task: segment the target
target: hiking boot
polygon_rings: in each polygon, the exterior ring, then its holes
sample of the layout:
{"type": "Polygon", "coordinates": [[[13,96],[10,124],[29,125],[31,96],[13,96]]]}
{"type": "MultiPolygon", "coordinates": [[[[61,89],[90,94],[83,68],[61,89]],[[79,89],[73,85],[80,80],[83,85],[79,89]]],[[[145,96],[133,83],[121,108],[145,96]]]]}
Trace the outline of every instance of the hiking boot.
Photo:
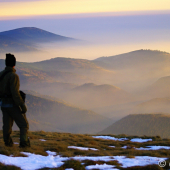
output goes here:
{"type": "Polygon", "coordinates": [[[30,142],[29,137],[27,141],[24,141],[20,142],[20,143],[19,147],[22,148],[30,147],[30,142]]]}
{"type": "Polygon", "coordinates": [[[6,144],[5,142],[5,146],[8,147],[13,147],[13,144],[6,144]]]}
{"type": "Polygon", "coordinates": [[[13,142],[11,137],[10,136],[8,140],[5,140],[5,146],[10,147],[14,146],[13,145],[13,142]]]}

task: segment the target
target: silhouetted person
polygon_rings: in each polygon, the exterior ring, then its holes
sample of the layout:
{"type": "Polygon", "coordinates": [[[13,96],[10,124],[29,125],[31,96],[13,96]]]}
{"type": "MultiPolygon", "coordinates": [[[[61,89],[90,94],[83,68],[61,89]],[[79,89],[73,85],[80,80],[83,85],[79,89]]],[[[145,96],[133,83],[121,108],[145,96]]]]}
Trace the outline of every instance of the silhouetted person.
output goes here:
{"type": "Polygon", "coordinates": [[[16,73],[16,71],[14,68],[16,64],[16,59],[14,55],[10,54],[6,54],[6,57],[5,62],[6,66],[4,70],[0,73],[0,90],[1,104],[1,108],[3,115],[3,138],[6,146],[13,146],[13,142],[11,137],[10,136],[11,132],[12,134],[12,130],[13,122],[15,121],[20,130],[20,147],[29,147],[30,143],[29,139],[27,135],[29,127],[29,125],[25,114],[27,110],[27,108],[24,101],[21,96],[19,90],[20,84],[19,77],[16,73]]]}

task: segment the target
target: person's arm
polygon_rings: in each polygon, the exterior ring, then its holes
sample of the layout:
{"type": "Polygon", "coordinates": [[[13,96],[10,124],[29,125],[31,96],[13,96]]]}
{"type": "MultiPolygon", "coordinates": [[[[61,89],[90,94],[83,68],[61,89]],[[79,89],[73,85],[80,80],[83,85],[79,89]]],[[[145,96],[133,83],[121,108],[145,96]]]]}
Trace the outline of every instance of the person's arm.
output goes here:
{"type": "Polygon", "coordinates": [[[25,104],[20,94],[19,89],[20,85],[19,76],[16,74],[12,74],[10,80],[10,88],[12,95],[13,101],[14,99],[15,104],[21,108],[21,111],[22,113],[26,113],[27,109],[25,104]]]}

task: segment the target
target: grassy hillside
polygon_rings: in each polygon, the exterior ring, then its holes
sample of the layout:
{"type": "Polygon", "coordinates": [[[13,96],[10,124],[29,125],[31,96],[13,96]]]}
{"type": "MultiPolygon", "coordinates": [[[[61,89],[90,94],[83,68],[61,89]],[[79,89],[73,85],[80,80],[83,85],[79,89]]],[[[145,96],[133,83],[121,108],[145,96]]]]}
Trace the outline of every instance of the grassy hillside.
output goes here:
{"type": "MultiPolygon", "coordinates": [[[[30,83],[38,82],[36,81],[61,82],[66,83],[81,84],[89,82],[101,82],[108,79],[109,77],[114,75],[114,73],[115,72],[106,70],[96,65],[92,62],[88,60],[82,59],[63,58],[57,57],[59,58],[54,58],[49,60],[45,60],[40,62],[29,63],[21,62],[17,62],[16,67],[17,72],[21,77],[21,81],[26,82],[33,81],[30,83]]],[[[5,66],[4,60],[0,60],[0,69],[3,70],[5,66]]]]}
{"type": "MultiPolygon", "coordinates": [[[[81,67],[81,63],[79,68],[79,70],[75,71],[79,64],[77,62],[77,66],[76,65],[74,69],[74,58],[73,60],[72,71],[65,70],[61,71],[60,72],[60,67],[57,66],[61,64],[56,57],[55,61],[47,60],[41,63],[37,66],[33,65],[37,63],[29,63],[17,62],[16,67],[17,72],[15,72],[19,75],[21,84],[21,88],[29,90],[33,90],[35,91],[39,90],[39,92],[50,90],[52,94],[53,93],[57,91],[63,91],[61,90],[62,88],[64,92],[66,89],[70,89],[76,86],[76,84],[82,84],[86,82],[97,81],[101,78],[94,75],[98,74],[103,75],[107,75],[107,72],[103,71],[102,70],[102,69],[92,64],[92,67],[87,61],[86,66],[86,68],[81,67]]],[[[5,67],[5,61],[1,59],[0,62],[0,70],[3,70],[5,67]]],[[[71,60],[66,58],[62,65],[65,65],[65,67],[69,67],[69,63],[67,66],[67,60],[71,60]]],[[[75,64],[77,61],[75,59],[75,64]]],[[[85,61],[82,61],[82,65],[83,63],[85,61]]]]}
{"type": "Polygon", "coordinates": [[[169,123],[170,119],[170,115],[162,114],[136,114],[132,115],[129,115],[116,122],[107,128],[100,132],[100,133],[105,134],[118,134],[137,135],[149,135],[154,136],[158,135],[164,138],[169,138],[170,136],[170,125],[169,123]]]}
{"type": "MultiPolygon", "coordinates": [[[[2,131],[0,131],[0,154],[9,156],[6,158],[14,158],[17,160],[18,157],[22,157],[29,158],[23,152],[31,153],[35,154],[42,155],[44,162],[47,156],[51,158],[50,162],[52,161],[58,164],[58,159],[63,158],[67,158],[71,160],[63,160],[63,166],[62,164],[57,168],[51,168],[46,166],[39,169],[44,170],[64,170],[68,168],[72,168],[75,170],[85,170],[88,165],[105,165],[103,164],[111,165],[120,170],[163,170],[168,168],[169,162],[169,158],[167,161],[166,159],[167,165],[165,168],[159,168],[157,161],[153,166],[150,162],[152,158],[156,157],[164,159],[170,157],[170,150],[166,150],[162,149],[158,150],[138,150],[135,148],[145,147],[149,145],[168,146],[170,145],[170,139],[162,139],[157,136],[152,137],[142,136],[143,140],[149,138],[153,140],[145,143],[132,142],[130,140],[139,136],[131,136],[111,135],[117,138],[125,137],[129,140],[121,141],[107,140],[93,138],[91,135],[73,134],[69,133],[47,132],[41,131],[33,132],[29,132],[29,135],[31,143],[31,148],[18,148],[18,144],[16,144],[12,147],[5,147],[2,140],[2,131]],[[90,149],[88,150],[83,150],[68,148],[69,146],[84,147],[89,148],[93,148],[98,149],[95,151],[90,149]],[[148,157],[147,165],[141,165],[135,166],[131,165],[131,162],[138,162],[135,164],[141,164],[140,160],[146,162],[147,157],[145,156],[150,156],[150,161],[148,157]],[[51,151],[56,152],[57,156],[48,156],[47,151],[51,151]],[[80,160],[73,159],[77,156],[79,158],[85,158],[80,160]],[[129,146],[126,148],[121,148],[125,146],[129,146]],[[138,156],[137,161],[136,161],[135,157],[138,156]],[[126,160],[126,163],[121,161],[126,160]],[[45,141],[41,141],[42,138],[45,141]],[[106,160],[110,158],[112,160],[106,160]],[[139,159],[139,157],[142,158],[144,159],[139,159]],[[128,168],[125,166],[129,166],[128,168]]],[[[2,163],[0,163],[0,168],[10,170],[21,170],[21,168],[10,165],[5,165],[2,163]]],[[[12,134],[13,141],[19,143],[19,132],[15,130],[12,134]]],[[[41,162],[40,158],[37,160],[34,159],[34,164],[41,162]]],[[[48,162],[45,163],[48,164],[48,162]]]]}
{"type": "Polygon", "coordinates": [[[30,129],[33,130],[55,131],[57,130],[65,132],[80,133],[95,133],[107,127],[111,122],[109,119],[102,116],[94,112],[93,111],[80,109],[63,102],[55,100],[39,97],[33,95],[27,94],[26,103],[28,107],[27,117],[29,118],[30,125],[30,129]]]}
{"type": "Polygon", "coordinates": [[[29,67],[34,68],[41,70],[48,71],[57,71],[55,70],[62,71],[71,71],[73,72],[79,70],[91,70],[96,71],[105,70],[95,64],[89,60],[83,59],[79,59],[67,58],[57,57],[52,59],[39,62],[36,62],[27,64],[29,67]]]}
{"type": "Polygon", "coordinates": [[[99,82],[109,79],[107,78],[114,75],[114,72],[102,68],[93,63],[92,61],[84,59],[80,59],[66,58],[58,57],[49,60],[45,60],[40,62],[28,63],[26,63],[18,64],[19,67],[31,69],[44,72],[50,77],[51,77],[56,80],[59,81],[70,83],[75,83],[80,84],[90,82],[99,82]]]}

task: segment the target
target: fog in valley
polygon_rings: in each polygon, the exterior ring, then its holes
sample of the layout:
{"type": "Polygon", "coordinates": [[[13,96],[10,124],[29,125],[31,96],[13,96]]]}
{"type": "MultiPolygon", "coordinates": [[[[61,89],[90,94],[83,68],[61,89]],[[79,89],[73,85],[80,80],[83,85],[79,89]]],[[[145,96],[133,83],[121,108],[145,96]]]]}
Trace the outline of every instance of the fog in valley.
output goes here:
{"type": "MultiPolygon", "coordinates": [[[[30,120],[32,129],[41,130],[42,126],[41,125],[45,123],[44,128],[48,131],[53,131],[57,130],[63,132],[63,131],[77,133],[89,133],[89,129],[94,129],[90,133],[96,133],[103,130],[113,123],[130,114],[163,113],[170,113],[169,109],[170,99],[169,85],[170,83],[170,54],[162,51],[146,50],[145,49],[133,51],[127,53],[111,56],[87,59],[80,59],[81,57],[58,57],[58,49],[64,52],[64,47],[58,48],[62,45],[56,45],[58,44],[48,45],[48,49],[42,47],[44,44],[40,46],[44,51],[21,53],[19,54],[15,53],[17,58],[24,56],[24,59],[28,58],[28,62],[18,62],[16,68],[18,74],[20,78],[21,89],[32,96],[27,100],[29,108],[28,111],[28,117],[30,120]],[[75,118],[79,119],[80,125],[75,122],[75,118]],[[55,122],[58,122],[56,127],[55,122]]],[[[70,47],[71,50],[75,49],[75,52],[70,52],[70,54],[79,54],[88,55],[86,42],[76,45],[77,41],[74,46],[70,47]],[[80,51],[84,49],[84,53],[80,51]]],[[[5,67],[4,60],[1,60],[1,68],[5,67]]],[[[69,56],[69,46],[67,51],[69,56]]],[[[101,53],[99,48],[98,52],[101,53]]],[[[97,48],[95,52],[97,53],[97,48]]]]}
{"type": "MultiPolygon", "coordinates": [[[[2,71],[5,67],[4,60],[6,52],[13,53],[17,59],[16,71],[20,78],[21,89],[27,93],[28,116],[31,127],[31,130],[38,130],[55,131],[77,133],[98,133],[120,119],[130,114],[143,114],[170,113],[170,63],[169,44],[170,26],[168,21],[169,13],[168,13],[140,15],[98,16],[80,18],[76,17],[66,18],[58,19],[54,17],[44,19],[49,21],[48,29],[38,18],[31,19],[27,18],[27,22],[34,24],[33,27],[22,26],[23,22],[21,19],[16,22],[23,27],[8,32],[3,25],[0,31],[7,31],[7,32],[0,32],[0,67],[2,71]]],[[[14,25],[14,21],[10,20],[5,22],[7,24],[14,25]]]]}
{"type": "Polygon", "coordinates": [[[41,94],[55,97],[56,100],[60,100],[72,106],[93,111],[107,118],[112,118],[113,122],[129,114],[150,113],[157,113],[164,112],[169,113],[169,80],[169,63],[170,54],[165,52],[146,50],[138,50],[132,52],[110,57],[103,57],[93,60],[81,59],[65,58],[59,57],[39,62],[29,63],[19,63],[17,67],[17,72],[19,73],[21,81],[21,88],[23,89],[35,91],[41,94]]]}

